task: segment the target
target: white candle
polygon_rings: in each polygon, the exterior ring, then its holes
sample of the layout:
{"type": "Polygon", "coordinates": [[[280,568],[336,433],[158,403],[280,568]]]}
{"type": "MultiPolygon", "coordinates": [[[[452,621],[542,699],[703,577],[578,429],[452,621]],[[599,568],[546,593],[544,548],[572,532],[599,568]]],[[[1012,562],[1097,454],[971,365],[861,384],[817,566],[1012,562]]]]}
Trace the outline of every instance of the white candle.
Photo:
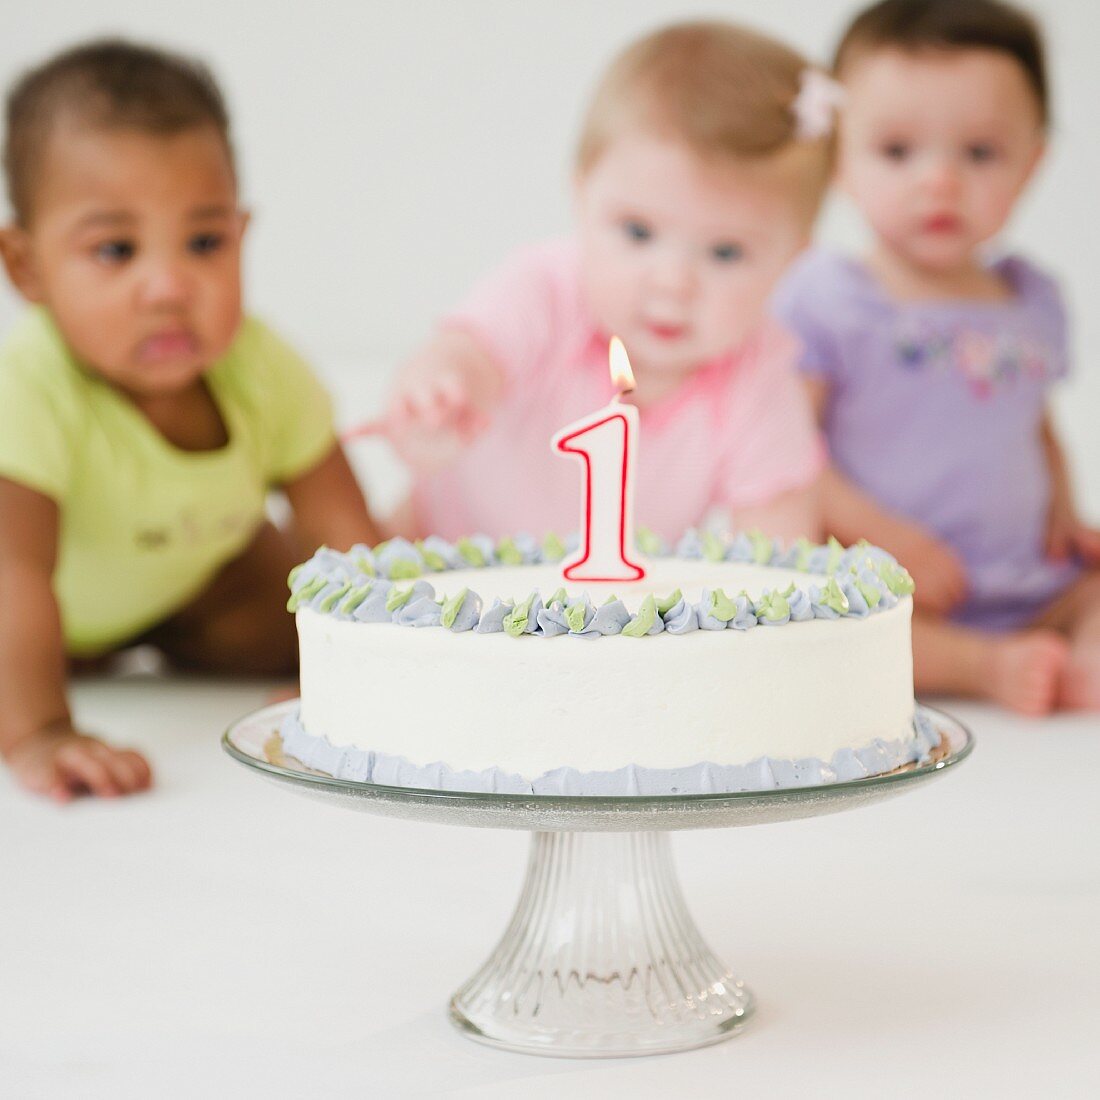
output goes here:
{"type": "Polygon", "coordinates": [[[640,580],[645,576],[645,569],[631,560],[634,549],[633,505],[634,471],[639,433],[639,414],[635,406],[621,402],[620,397],[634,388],[633,375],[625,348],[617,337],[612,337],[609,349],[610,372],[617,391],[607,406],[561,429],[552,439],[552,447],[559,452],[576,456],[582,464],[580,523],[580,545],[575,555],[563,562],[563,576],[570,581],[601,581],[620,582],[640,580]]]}

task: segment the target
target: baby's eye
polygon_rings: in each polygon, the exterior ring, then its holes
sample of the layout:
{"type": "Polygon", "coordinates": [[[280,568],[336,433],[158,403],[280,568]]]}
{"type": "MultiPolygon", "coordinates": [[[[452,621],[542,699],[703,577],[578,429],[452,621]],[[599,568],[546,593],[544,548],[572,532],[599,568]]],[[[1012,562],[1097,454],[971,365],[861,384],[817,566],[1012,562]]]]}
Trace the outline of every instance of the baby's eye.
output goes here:
{"type": "Polygon", "coordinates": [[[628,239],[635,242],[644,242],[652,239],[652,232],[649,226],[639,220],[629,219],[623,223],[623,230],[628,239]]]}
{"type": "Polygon", "coordinates": [[[729,242],[726,242],[715,245],[711,250],[712,257],[722,263],[732,263],[742,259],[744,255],[744,251],[742,246],[736,243],[729,242]]]}
{"type": "Polygon", "coordinates": [[[132,258],[136,253],[136,247],[132,241],[120,239],[102,242],[94,248],[93,253],[95,259],[106,264],[116,265],[124,263],[132,258]]]}
{"type": "Polygon", "coordinates": [[[966,148],[966,156],[968,160],[974,163],[986,163],[994,159],[996,155],[996,151],[990,143],[971,143],[966,148]]]}
{"type": "Polygon", "coordinates": [[[881,148],[882,155],[889,160],[897,162],[902,162],[906,160],[910,152],[910,148],[906,143],[897,141],[891,141],[884,144],[881,148]]]}
{"type": "Polygon", "coordinates": [[[221,248],[225,239],[223,235],[214,233],[204,233],[193,236],[188,242],[188,250],[195,254],[202,255],[214,252],[221,248]]]}

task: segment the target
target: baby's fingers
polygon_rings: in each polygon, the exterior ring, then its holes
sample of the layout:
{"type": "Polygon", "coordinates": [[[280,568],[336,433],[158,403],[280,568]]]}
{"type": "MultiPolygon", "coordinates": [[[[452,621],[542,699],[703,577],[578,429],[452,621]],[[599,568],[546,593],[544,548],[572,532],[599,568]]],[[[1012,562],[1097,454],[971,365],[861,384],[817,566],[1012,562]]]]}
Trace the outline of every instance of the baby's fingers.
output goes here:
{"type": "Polygon", "coordinates": [[[101,797],[115,797],[122,792],[106,762],[96,750],[96,744],[89,740],[67,745],[60,749],[55,758],[55,767],[71,794],[89,793],[101,797]]]}
{"type": "Polygon", "coordinates": [[[116,750],[92,739],[64,747],[56,756],[56,765],[69,790],[74,794],[86,791],[98,797],[116,797],[146,787],[151,778],[148,766],[135,752],[116,750]]]}
{"type": "Polygon", "coordinates": [[[1100,564],[1100,530],[1080,526],[1075,533],[1073,541],[1077,551],[1086,562],[1091,565],[1100,564]]]}
{"type": "Polygon", "coordinates": [[[404,424],[412,423],[435,429],[445,426],[455,418],[457,411],[461,406],[456,403],[449,391],[440,389],[435,384],[408,390],[401,394],[395,403],[394,410],[397,421],[404,424]]]}

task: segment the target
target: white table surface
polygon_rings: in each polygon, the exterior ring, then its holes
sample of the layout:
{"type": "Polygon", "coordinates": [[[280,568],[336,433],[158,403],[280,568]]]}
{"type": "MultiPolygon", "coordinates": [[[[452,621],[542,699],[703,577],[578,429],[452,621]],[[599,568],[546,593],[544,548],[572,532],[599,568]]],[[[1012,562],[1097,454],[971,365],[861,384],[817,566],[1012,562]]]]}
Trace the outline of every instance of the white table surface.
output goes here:
{"type": "Polygon", "coordinates": [[[149,795],[113,802],[83,800],[62,809],[25,794],[0,775],[0,1095],[16,1097],[377,1097],[431,1095],[502,1097],[729,1095],[883,1097],[1100,1096],[1100,719],[1077,716],[1032,723],[972,704],[948,706],[978,734],[975,755],[941,780],[881,805],[825,818],[762,827],[676,834],[673,844],[687,899],[706,937],[758,996],[758,1011],[742,1034],[723,1044],[682,1055],[610,1061],[555,1060],[496,1052],[462,1038],[446,1021],[445,1002],[494,945],[516,901],[526,854],[525,834],[416,824],[328,807],[265,783],[221,753],[219,738],[229,721],[263,703],[274,684],[132,677],[78,682],[74,699],[82,723],[143,748],[155,764],[158,787],[149,795]]]}

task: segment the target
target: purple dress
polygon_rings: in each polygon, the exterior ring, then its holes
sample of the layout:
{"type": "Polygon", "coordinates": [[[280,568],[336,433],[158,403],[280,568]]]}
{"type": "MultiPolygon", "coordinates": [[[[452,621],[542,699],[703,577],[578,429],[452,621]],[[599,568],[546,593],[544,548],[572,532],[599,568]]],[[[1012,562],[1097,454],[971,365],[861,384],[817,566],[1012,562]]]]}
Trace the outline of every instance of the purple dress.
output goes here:
{"type": "Polygon", "coordinates": [[[831,389],[823,424],[835,468],[889,509],[909,517],[950,544],[964,558],[970,584],[969,598],[952,616],[962,624],[1002,631],[1024,626],[1081,574],[1080,565],[1047,559],[1044,548],[1051,484],[1040,432],[1049,387],[1067,371],[1066,317],[1055,281],[1019,257],[1007,257],[993,267],[1015,293],[1002,303],[959,300],[902,303],[890,299],[859,262],[830,253],[812,250],[795,265],[776,294],[776,313],[803,344],[802,371],[825,380],[831,389]]]}

